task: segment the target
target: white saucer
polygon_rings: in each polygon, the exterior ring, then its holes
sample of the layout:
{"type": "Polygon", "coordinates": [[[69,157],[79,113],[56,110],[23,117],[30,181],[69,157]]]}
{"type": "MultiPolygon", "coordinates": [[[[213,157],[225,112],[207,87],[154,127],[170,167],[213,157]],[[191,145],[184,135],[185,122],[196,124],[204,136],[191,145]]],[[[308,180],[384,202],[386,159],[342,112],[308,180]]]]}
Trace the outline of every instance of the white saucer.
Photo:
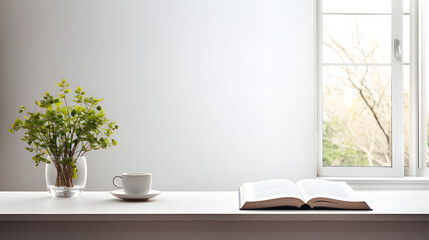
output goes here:
{"type": "Polygon", "coordinates": [[[161,194],[161,191],[155,190],[150,190],[149,193],[143,194],[126,194],[123,189],[118,189],[120,190],[114,190],[109,192],[114,196],[120,198],[124,200],[149,200],[147,199],[153,198],[161,194]]]}

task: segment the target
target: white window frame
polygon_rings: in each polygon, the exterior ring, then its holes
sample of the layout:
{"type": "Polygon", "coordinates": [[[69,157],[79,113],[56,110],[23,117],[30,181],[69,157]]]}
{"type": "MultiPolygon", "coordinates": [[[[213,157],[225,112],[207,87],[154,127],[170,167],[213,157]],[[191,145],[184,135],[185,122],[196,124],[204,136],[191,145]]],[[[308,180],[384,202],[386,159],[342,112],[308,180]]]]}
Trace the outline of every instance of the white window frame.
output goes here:
{"type": "Polygon", "coordinates": [[[409,166],[405,167],[404,176],[417,176],[422,174],[423,172],[419,170],[419,162],[420,156],[419,149],[421,149],[420,142],[421,142],[420,125],[420,121],[419,119],[421,115],[420,106],[420,99],[419,86],[422,86],[419,82],[419,63],[420,63],[418,51],[419,47],[419,34],[420,30],[418,25],[419,21],[418,0],[411,0],[410,13],[410,82],[409,91],[410,107],[410,121],[409,162],[409,166]]]}
{"type": "Polygon", "coordinates": [[[428,92],[426,92],[426,87],[428,78],[427,59],[426,53],[427,49],[426,43],[428,42],[429,33],[426,32],[426,26],[427,18],[425,9],[429,9],[429,3],[425,0],[411,0],[411,9],[416,13],[414,17],[411,18],[411,30],[415,32],[412,36],[412,40],[414,43],[414,49],[412,48],[412,62],[414,59],[414,70],[413,72],[415,81],[414,86],[416,95],[415,99],[416,103],[416,114],[415,112],[416,120],[416,135],[415,139],[416,151],[415,149],[416,155],[414,167],[410,171],[410,175],[423,176],[429,176],[429,169],[427,159],[428,143],[427,139],[428,135],[427,122],[427,105],[426,101],[428,92]]]}
{"type": "Polygon", "coordinates": [[[397,39],[402,45],[403,11],[403,4],[402,0],[392,0],[392,39],[391,43],[392,53],[391,67],[392,71],[392,145],[392,167],[325,167],[322,162],[323,160],[322,129],[323,113],[322,104],[323,94],[322,71],[322,59],[323,33],[322,28],[323,24],[322,3],[323,0],[315,0],[316,2],[316,85],[316,105],[317,109],[316,126],[316,147],[317,177],[404,177],[404,159],[403,154],[404,150],[403,131],[403,81],[402,72],[403,66],[402,59],[395,58],[395,47],[394,40],[397,39]]]}

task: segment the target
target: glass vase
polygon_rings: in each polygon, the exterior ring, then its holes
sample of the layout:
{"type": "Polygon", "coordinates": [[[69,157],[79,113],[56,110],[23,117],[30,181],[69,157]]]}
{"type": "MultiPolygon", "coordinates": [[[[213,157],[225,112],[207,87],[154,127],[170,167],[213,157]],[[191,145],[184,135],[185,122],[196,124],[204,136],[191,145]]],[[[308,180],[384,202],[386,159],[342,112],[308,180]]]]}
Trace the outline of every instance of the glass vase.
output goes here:
{"type": "Polygon", "coordinates": [[[85,157],[80,157],[75,160],[73,164],[69,164],[65,165],[59,164],[63,159],[60,158],[48,157],[48,159],[51,163],[46,165],[45,172],[45,176],[47,187],[48,192],[54,197],[74,197],[79,196],[85,187],[86,183],[87,175],[87,165],[85,157]],[[76,171],[72,171],[73,165],[75,166],[76,171]]]}

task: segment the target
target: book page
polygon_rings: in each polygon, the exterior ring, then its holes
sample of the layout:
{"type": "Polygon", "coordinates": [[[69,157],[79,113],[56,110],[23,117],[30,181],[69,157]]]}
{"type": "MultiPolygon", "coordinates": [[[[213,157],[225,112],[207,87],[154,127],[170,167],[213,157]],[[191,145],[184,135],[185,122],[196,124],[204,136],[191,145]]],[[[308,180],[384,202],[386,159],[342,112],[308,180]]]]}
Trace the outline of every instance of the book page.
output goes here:
{"type": "Polygon", "coordinates": [[[301,195],[298,190],[296,186],[292,181],[284,179],[276,179],[272,180],[269,180],[257,182],[252,182],[243,184],[244,189],[246,194],[246,201],[260,201],[272,199],[277,198],[283,198],[290,197],[295,198],[302,199],[301,195]]]}
{"type": "Polygon", "coordinates": [[[316,198],[327,198],[339,200],[344,201],[348,201],[352,202],[363,201],[363,200],[357,197],[353,190],[349,185],[344,182],[334,182],[325,180],[313,179],[307,179],[299,181],[296,185],[300,192],[303,197],[303,199],[306,203],[310,200],[316,198]]]}

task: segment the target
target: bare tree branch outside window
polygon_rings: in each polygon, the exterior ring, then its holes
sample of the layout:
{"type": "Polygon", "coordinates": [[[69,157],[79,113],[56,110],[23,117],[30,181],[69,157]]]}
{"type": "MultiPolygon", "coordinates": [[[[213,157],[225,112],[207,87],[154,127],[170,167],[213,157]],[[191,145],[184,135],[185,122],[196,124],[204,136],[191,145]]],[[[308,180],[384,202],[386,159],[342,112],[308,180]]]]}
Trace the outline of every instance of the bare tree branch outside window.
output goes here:
{"type": "Polygon", "coordinates": [[[328,65],[324,67],[323,102],[323,166],[391,166],[391,79],[390,66],[372,66],[365,64],[376,61],[374,54],[379,46],[377,41],[373,41],[367,36],[360,32],[359,25],[356,20],[352,37],[351,38],[352,47],[345,47],[328,32],[324,30],[324,46],[333,51],[344,64],[334,65],[328,65]],[[363,39],[371,44],[362,44],[363,39]],[[363,63],[360,65],[352,65],[355,63],[363,63]]]}

